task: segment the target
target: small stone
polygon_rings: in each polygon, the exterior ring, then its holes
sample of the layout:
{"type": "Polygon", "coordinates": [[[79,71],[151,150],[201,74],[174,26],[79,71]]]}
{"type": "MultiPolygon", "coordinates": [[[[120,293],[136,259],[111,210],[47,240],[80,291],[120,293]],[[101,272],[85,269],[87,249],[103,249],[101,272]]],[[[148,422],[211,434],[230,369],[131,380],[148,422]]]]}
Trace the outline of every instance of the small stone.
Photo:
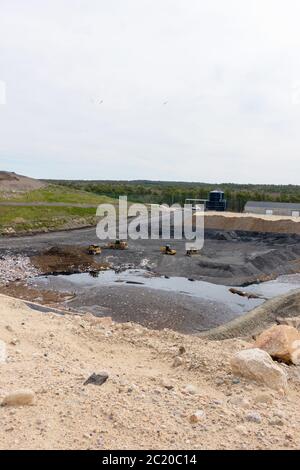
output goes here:
{"type": "Polygon", "coordinates": [[[169,380],[165,378],[163,378],[160,383],[162,387],[166,388],[168,390],[172,390],[174,388],[174,384],[169,380]]]}
{"type": "Polygon", "coordinates": [[[244,435],[245,437],[248,433],[248,432],[245,426],[241,425],[237,425],[236,428],[235,428],[238,433],[244,435]]]}
{"type": "Polygon", "coordinates": [[[133,324],[130,322],[126,322],[121,324],[121,329],[125,330],[130,329],[134,328],[133,327],[133,324]]]}
{"type": "Polygon", "coordinates": [[[18,406],[29,405],[33,405],[35,400],[35,395],[33,391],[31,390],[27,390],[23,389],[25,390],[20,390],[9,394],[5,396],[1,404],[3,406],[18,406]]]}
{"type": "Polygon", "coordinates": [[[285,413],[281,410],[276,410],[275,412],[274,410],[273,416],[275,417],[282,418],[280,419],[285,418],[285,413]]]}
{"type": "Polygon", "coordinates": [[[220,386],[224,384],[224,382],[225,384],[224,379],[220,378],[217,378],[215,382],[216,384],[216,386],[220,386]]]}
{"type": "Polygon", "coordinates": [[[181,357],[177,356],[174,359],[173,363],[173,367],[178,367],[182,365],[183,363],[183,359],[181,357]]]}
{"type": "Polygon", "coordinates": [[[196,412],[191,415],[190,414],[189,420],[191,424],[195,424],[199,422],[200,421],[204,420],[206,416],[206,414],[204,410],[197,410],[196,412]]]}
{"type": "Polygon", "coordinates": [[[13,338],[10,343],[10,344],[15,346],[19,344],[19,340],[17,338],[13,338]]]}
{"type": "Polygon", "coordinates": [[[229,399],[229,403],[235,406],[242,407],[242,408],[246,408],[250,406],[249,400],[241,396],[236,396],[229,399]]]}
{"type": "Polygon", "coordinates": [[[105,383],[109,376],[107,372],[102,372],[98,374],[94,373],[85,381],[83,385],[86,385],[91,384],[100,386],[101,385],[105,383]]]}
{"type": "Polygon", "coordinates": [[[265,393],[261,393],[257,395],[253,398],[253,401],[258,404],[271,404],[273,401],[273,397],[269,394],[265,393]]]}
{"type": "Polygon", "coordinates": [[[257,424],[261,423],[262,419],[260,414],[257,412],[249,412],[245,417],[247,421],[257,423],[257,424]]]}
{"type": "Polygon", "coordinates": [[[232,384],[234,384],[235,385],[240,383],[240,379],[239,379],[236,377],[232,379],[232,384]]]}
{"type": "Polygon", "coordinates": [[[189,384],[185,386],[182,390],[182,392],[186,394],[195,395],[199,393],[199,391],[197,387],[192,384],[189,384]]]}
{"type": "Polygon", "coordinates": [[[213,399],[212,402],[213,405],[221,406],[223,405],[223,401],[218,399],[213,399]]]}
{"type": "Polygon", "coordinates": [[[284,424],[283,420],[277,417],[276,417],[269,419],[269,424],[275,426],[284,426],[284,424]]]}

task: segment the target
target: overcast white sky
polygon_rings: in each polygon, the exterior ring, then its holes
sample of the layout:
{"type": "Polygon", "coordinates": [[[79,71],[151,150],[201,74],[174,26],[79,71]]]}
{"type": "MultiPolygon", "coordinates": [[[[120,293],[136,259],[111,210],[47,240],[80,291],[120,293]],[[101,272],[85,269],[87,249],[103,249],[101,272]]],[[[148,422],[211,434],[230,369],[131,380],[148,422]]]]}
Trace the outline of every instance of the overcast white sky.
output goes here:
{"type": "Polygon", "coordinates": [[[0,168],[36,177],[55,178],[129,179],[152,179],[221,182],[280,183],[300,184],[300,0],[76,0],[0,0],[0,101],[6,87],[6,104],[0,104],[0,168]]]}

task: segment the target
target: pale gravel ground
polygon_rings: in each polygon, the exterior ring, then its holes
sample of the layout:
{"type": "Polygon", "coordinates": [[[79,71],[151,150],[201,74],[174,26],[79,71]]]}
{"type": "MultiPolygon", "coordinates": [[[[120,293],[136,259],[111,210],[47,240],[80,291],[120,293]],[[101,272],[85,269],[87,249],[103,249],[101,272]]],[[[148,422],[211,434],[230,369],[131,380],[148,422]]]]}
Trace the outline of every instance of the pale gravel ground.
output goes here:
{"type": "Polygon", "coordinates": [[[10,282],[26,280],[32,277],[39,275],[39,271],[32,264],[29,258],[25,256],[19,255],[14,256],[4,256],[0,257],[0,286],[5,285],[10,282]]]}
{"type": "Polygon", "coordinates": [[[7,393],[22,388],[32,389],[36,394],[36,405],[16,408],[0,407],[0,449],[196,449],[260,449],[299,448],[300,402],[299,367],[284,368],[289,372],[289,394],[285,398],[254,383],[234,380],[228,362],[234,352],[248,346],[243,340],[229,340],[222,342],[210,342],[168,331],[153,331],[134,324],[125,325],[96,323],[89,318],[67,315],[42,314],[28,308],[19,300],[0,296],[0,339],[7,343],[8,362],[0,365],[0,399],[7,393]],[[110,376],[107,382],[100,387],[83,384],[90,374],[106,370],[110,376]],[[206,417],[201,423],[190,425],[189,416],[199,409],[205,411],[206,417]],[[181,345],[187,350],[182,356],[183,364],[176,368],[171,365],[181,345]],[[245,418],[248,412],[259,412],[261,423],[248,422],[245,418]],[[193,396],[182,391],[187,384],[192,384],[200,391],[193,396]],[[270,404],[259,404],[256,399],[262,392],[272,400],[270,404]],[[174,385],[174,390],[167,390],[161,383],[162,378],[174,385]],[[279,424],[270,424],[274,417],[279,424]]]}

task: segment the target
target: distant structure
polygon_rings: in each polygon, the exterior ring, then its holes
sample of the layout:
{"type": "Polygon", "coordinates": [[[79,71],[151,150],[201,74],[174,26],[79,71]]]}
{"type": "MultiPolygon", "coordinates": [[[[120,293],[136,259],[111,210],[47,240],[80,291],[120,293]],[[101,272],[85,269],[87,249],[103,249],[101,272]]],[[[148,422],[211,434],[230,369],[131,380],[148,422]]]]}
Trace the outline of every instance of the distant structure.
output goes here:
{"type": "Polygon", "coordinates": [[[203,199],[187,198],[184,203],[192,206],[192,210],[200,210],[203,205],[205,210],[205,204],[206,206],[207,199],[203,199]]]}
{"type": "Polygon", "coordinates": [[[252,213],[270,215],[280,215],[285,216],[300,217],[300,203],[285,203],[275,202],[253,201],[248,201],[244,208],[244,213],[252,213]]]}
{"type": "Polygon", "coordinates": [[[206,202],[206,210],[215,211],[225,211],[227,207],[227,200],[225,199],[224,192],[219,190],[214,190],[209,193],[209,198],[206,202]]]}
{"type": "Polygon", "coordinates": [[[218,211],[225,211],[227,207],[227,200],[225,199],[224,192],[219,190],[214,190],[209,193],[209,198],[207,199],[192,199],[190,198],[185,200],[186,205],[187,204],[191,204],[193,210],[198,210],[200,209],[200,205],[204,205],[205,209],[205,210],[218,211]]]}

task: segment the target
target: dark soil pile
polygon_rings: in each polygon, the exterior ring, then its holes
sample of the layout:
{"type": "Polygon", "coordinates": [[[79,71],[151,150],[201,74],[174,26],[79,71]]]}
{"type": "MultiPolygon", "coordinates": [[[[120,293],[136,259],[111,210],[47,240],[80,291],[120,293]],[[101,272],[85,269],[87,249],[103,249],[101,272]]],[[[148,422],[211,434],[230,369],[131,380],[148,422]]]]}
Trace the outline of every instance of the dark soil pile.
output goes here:
{"type": "Polygon", "coordinates": [[[45,274],[70,274],[91,271],[99,271],[108,268],[108,264],[103,262],[95,257],[88,254],[87,249],[81,247],[67,246],[65,245],[60,247],[55,246],[40,254],[35,255],[30,258],[33,265],[41,272],[45,274]]]}

